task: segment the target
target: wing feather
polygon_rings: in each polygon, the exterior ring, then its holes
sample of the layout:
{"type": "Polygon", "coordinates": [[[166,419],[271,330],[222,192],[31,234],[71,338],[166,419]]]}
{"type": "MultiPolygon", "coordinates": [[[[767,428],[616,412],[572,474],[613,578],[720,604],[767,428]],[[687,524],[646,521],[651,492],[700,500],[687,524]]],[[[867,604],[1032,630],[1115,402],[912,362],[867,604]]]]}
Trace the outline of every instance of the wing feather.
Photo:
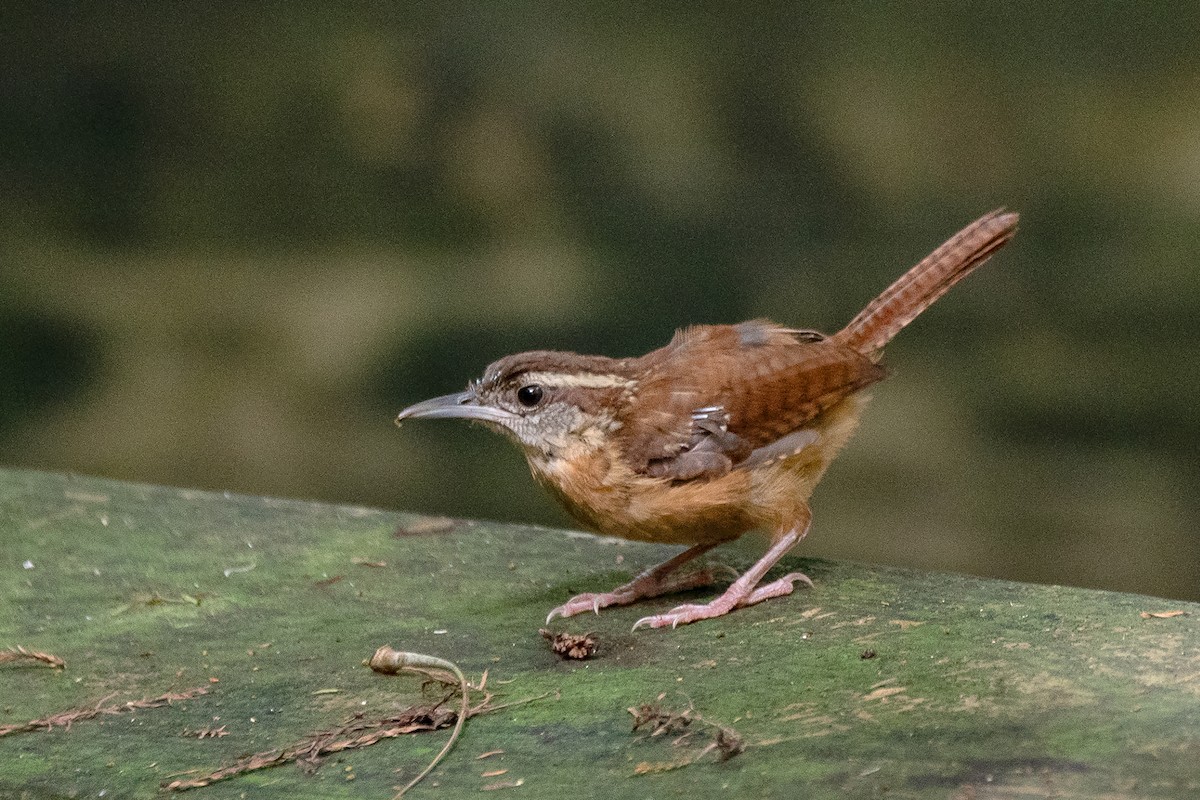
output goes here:
{"type": "MultiPolygon", "coordinates": [[[[645,356],[636,393],[622,416],[618,439],[627,460],[640,473],[677,480],[711,479],[749,462],[752,454],[800,431],[824,411],[850,395],[885,377],[883,368],[856,351],[830,341],[811,331],[796,331],[758,320],[731,326],[698,326],[679,332],[669,345],[645,356]]],[[[797,436],[764,453],[771,454],[807,440],[797,436]]]]}

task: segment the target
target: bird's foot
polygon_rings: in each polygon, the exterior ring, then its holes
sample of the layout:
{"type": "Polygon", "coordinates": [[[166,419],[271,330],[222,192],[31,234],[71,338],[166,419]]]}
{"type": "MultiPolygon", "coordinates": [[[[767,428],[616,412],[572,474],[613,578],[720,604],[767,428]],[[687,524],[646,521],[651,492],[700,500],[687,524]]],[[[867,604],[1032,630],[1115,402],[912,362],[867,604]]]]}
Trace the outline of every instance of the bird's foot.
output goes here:
{"type": "Polygon", "coordinates": [[[811,587],[813,582],[803,573],[794,572],[770,583],[748,590],[740,589],[736,584],[720,596],[707,604],[688,604],[679,606],[664,614],[648,616],[638,620],[633,627],[635,631],[642,627],[657,628],[678,626],[706,619],[722,616],[735,609],[750,606],[771,598],[787,595],[793,591],[796,581],[811,587]]]}
{"type": "Polygon", "coordinates": [[[719,570],[734,571],[727,567],[716,567],[698,570],[669,580],[652,574],[644,574],[630,582],[609,592],[579,594],[550,612],[547,618],[547,624],[556,617],[568,617],[588,611],[598,614],[601,608],[617,605],[627,605],[642,599],[708,586],[715,582],[719,570]]]}
{"type": "Polygon", "coordinates": [[[744,601],[739,603],[737,607],[746,607],[776,597],[785,596],[792,593],[796,582],[802,583],[808,587],[813,587],[813,582],[808,576],[800,572],[793,572],[777,580],[754,589],[744,601]]]}

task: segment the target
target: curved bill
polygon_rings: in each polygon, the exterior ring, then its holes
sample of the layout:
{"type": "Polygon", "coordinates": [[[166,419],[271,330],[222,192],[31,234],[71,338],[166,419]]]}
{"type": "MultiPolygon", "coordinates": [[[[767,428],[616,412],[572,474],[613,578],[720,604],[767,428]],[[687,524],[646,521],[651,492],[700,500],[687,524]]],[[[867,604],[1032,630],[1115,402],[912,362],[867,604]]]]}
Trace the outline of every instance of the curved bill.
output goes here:
{"type": "Polygon", "coordinates": [[[415,404],[401,411],[395,421],[397,425],[408,419],[458,418],[479,420],[503,424],[510,422],[515,415],[510,412],[490,406],[481,405],[474,391],[470,390],[464,392],[438,397],[415,404]]]}

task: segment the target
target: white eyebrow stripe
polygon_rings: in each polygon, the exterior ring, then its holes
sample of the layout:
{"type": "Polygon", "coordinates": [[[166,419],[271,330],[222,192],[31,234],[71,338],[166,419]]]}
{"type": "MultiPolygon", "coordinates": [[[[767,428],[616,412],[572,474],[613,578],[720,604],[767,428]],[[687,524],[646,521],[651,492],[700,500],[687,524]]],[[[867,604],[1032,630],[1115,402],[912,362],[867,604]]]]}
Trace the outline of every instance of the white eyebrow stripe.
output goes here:
{"type": "Polygon", "coordinates": [[[569,388],[627,388],[632,387],[634,382],[621,376],[612,374],[586,373],[563,373],[529,372],[522,377],[522,382],[542,384],[550,387],[569,388]]]}

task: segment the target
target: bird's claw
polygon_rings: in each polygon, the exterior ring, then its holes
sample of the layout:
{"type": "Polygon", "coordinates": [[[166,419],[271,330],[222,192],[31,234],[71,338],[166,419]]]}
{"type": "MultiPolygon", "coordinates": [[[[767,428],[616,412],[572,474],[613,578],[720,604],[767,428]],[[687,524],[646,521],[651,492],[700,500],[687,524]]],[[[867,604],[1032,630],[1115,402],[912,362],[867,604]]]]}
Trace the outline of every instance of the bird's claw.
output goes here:
{"type": "Polygon", "coordinates": [[[723,615],[726,611],[713,609],[708,605],[687,604],[679,606],[664,614],[648,616],[640,619],[634,624],[632,630],[636,631],[643,627],[652,628],[670,627],[673,629],[682,624],[687,624],[704,619],[723,615]]]}
{"type": "Polygon", "coordinates": [[[564,604],[552,610],[547,617],[547,624],[556,617],[568,617],[587,611],[599,614],[601,609],[611,606],[632,604],[638,600],[670,593],[690,590],[713,583],[717,570],[731,573],[735,581],[738,576],[735,570],[724,565],[716,567],[710,567],[669,579],[663,577],[642,575],[632,581],[609,592],[601,593],[585,593],[573,597],[564,604]]]}
{"type": "Polygon", "coordinates": [[[568,602],[553,609],[549,613],[546,620],[547,625],[556,617],[569,617],[589,610],[598,615],[604,604],[602,595],[588,593],[573,597],[568,602]]]}
{"type": "Polygon", "coordinates": [[[689,604],[681,605],[664,614],[648,616],[638,620],[633,627],[634,632],[642,627],[659,628],[670,626],[672,628],[698,621],[722,616],[736,609],[754,605],[765,600],[790,594],[794,588],[794,584],[798,582],[811,587],[813,582],[803,573],[793,572],[777,580],[750,590],[732,587],[724,594],[705,605],[689,604]]]}

